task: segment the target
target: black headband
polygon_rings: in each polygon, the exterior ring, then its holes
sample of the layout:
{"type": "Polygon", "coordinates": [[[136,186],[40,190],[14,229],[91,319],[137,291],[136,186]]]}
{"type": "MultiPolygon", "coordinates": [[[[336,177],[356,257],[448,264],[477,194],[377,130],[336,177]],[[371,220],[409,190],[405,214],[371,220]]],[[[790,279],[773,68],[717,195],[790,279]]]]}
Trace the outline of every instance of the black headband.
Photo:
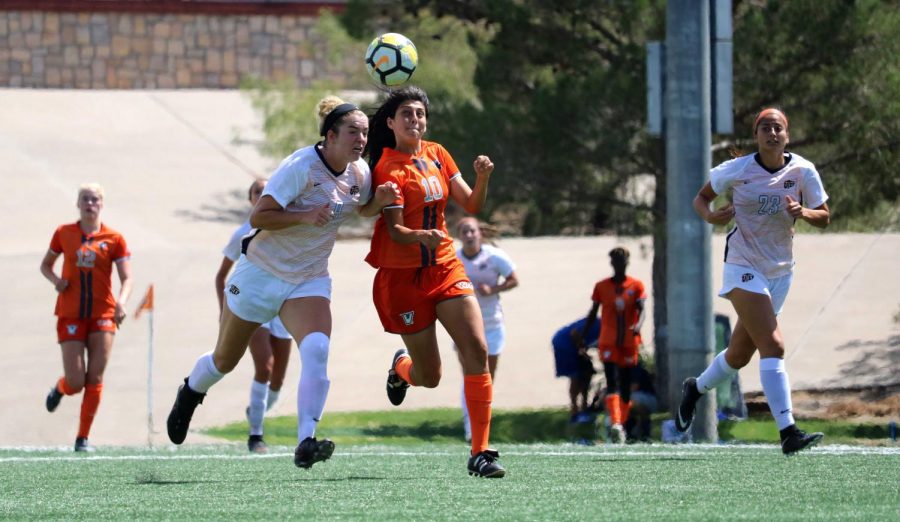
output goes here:
{"type": "Polygon", "coordinates": [[[320,136],[326,136],[327,133],[339,118],[348,113],[359,109],[357,106],[351,103],[342,103],[333,109],[325,118],[320,130],[320,136]]]}

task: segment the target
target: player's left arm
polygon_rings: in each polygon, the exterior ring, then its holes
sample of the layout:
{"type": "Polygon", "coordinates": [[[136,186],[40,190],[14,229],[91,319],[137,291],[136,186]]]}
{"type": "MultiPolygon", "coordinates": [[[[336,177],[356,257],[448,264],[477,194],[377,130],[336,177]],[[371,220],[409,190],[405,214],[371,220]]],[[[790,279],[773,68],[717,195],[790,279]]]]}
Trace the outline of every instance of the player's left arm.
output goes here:
{"type": "Polygon", "coordinates": [[[477,214],[481,209],[486,199],[489,180],[494,168],[494,165],[488,156],[480,155],[474,160],[473,165],[476,175],[475,187],[471,189],[460,174],[451,179],[450,190],[452,198],[469,214],[477,214]]]}
{"type": "Polygon", "coordinates": [[[133,283],[129,258],[125,257],[116,261],[115,263],[120,283],[120,289],[116,304],[114,320],[118,326],[123,322],[127,315],[125,306],[131,294],[133,283]]]}
{"type": "Polygon", "coordinates": [[[638,312],[638,318],[633,328],[633,335],[639,335],[641,328],[646,316],[645,302],[645,298],[639,298],[635,303],[635,308],[638,312]]]}
{"type": "Polygon", "coordinates": [[[480,292],[483,295],[493,295],[505,291],[510,290],[518,286],[519,282],[515,270],[503,279],[503,281],[495,285],[481,285],[480,292]]]}
{"type": "Polygon", "coordinates": [[[788,194],[785,199],[787,204],[786,209],[789,215],[795,219],[802,219],[811,225],[820,228],[826,228],[830,222],[830,211],[826,202],[815,208],[807,208],[802,206],[801,202],[794,199],[788,194]]]}

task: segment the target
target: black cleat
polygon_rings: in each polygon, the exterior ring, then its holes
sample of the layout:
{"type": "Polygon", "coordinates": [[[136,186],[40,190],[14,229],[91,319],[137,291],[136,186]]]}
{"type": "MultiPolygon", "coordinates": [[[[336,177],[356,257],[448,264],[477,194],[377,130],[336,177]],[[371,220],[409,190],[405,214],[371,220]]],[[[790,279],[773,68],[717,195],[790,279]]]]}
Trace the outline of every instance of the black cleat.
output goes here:
{"type": "Polygon", "coordinates": [[[500,478],[504,477],[506,472],[502,465],[498,462],[499,454],[496,450],[492,450],[488,449],[470,457],[468,461],[468,475],[487,478],[500,478]]]}
{"type": "Polygon", "coordinates": [[[268,447],[263,439],[262,435],[250,435],[248,439],[248,448],[249,452],[259,454],[266,454],[268,451],[268,447]]]}
{"type": "Polygon", "coordinates": [[[184,378],[184,384],[179,387],[177,395],[171,411],[167,419],[167,429],[168,435],[171,441],[176,444],[180,444],[185,440],[189,427],[192,416],[197,405],[201,404],[206,394],[197,392],[191,389],[188,385],[188,378],[184,378]]]}
{"type": "Polygon", "coordinates": [[[792,425],[780,431],[781,439],[781,445],[783,453],[789,456],[803,450],[814,446],[823,439],[824,434],[820,432],[811,433],[809,434],[797,428],[793,423],[792,425]]]}
{"type": "Polygon", "coordinates": [[[389,370],[386,386],[387,393],[389,400],[393,405],[398,406],[404,401],[407,390],[410,385],[397,374],[395,370],[397,361],[402,357],[409,357],[408,351],[404,348],[397,350],[393,358],[391,366],[389,370]]]}
{"type": "Polygon", "coordinates": [[[92,452],[96,451],[95,448],[88,443],[88,439],[84,437],[79,437],[75,439],[74,450],[76,452],[92,452]]]}
{"type": "Polygon", "coordinates": [[[53,412],[58,406],[63,396],[55,384],[48,394],[46,398],[46,408],[48,412],[53,412]]]}
{"type": "Polygon", "coordinates": [[[294,462],[297,467],[308,469],[317,462],[325,461],[331,457],[335,449],[335,445],[331,440],[327,439],[318,440],[314,437],[306,437],[297,447],[295,451],[294,462]]]}
{"type": "Polygon", "coordinates": [[[697,379],[693,377],[688,377],[683,383],[683,397],[678,409],[675,421],[676,429],[680,432],[686,432],[691,426],[694,416],[697,401],[702,397],[697,387],[697,379]]]}

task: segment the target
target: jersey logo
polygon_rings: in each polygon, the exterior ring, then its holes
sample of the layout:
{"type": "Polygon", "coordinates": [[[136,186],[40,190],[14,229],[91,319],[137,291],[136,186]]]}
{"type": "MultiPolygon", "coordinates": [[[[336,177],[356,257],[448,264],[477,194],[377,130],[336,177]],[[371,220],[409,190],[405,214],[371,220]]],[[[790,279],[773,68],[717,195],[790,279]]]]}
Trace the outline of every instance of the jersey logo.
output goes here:
{"type": "Polygon", "coordinates": [[[437,160],[433,160],[434,166],[438,169],[436,170],[441,170],[442,166],[440,162],[437,160]]]}
{"type": "Polygon", "coordinates": [[[784,188],[787,189],[794,187],[796,184],[797,183],[793,180],[786,180],[784,183],[784,188]]]}
{"type": "Polygon", "coordinates": [[[754,275],[751,273],[743,273],[741,277],[741,281],[745,283],[750,281],[754,279],[754,275]]]}
{"type": "Polygon", "coordinates": [[[350,189],[349,194],[351,195],[355,195],[359,193],[360,191],[360,187],[357,185],[353,185],[350,189]]]}
{"type": "Polygon", "coordinates": [[[70,325],[66,325],[66,328],[69,335],[73,335],[77,332],[78,326],[77,324],[74,324],[70,325]]]}
{"type": "Polygon", "coordinates": [[[233,284],[229,286],[229,292],[235,295],[238,295],[240,292],[239,288],[233,284]]]}
{"type": "Polygon", "coordinates": [[[410,312],[406,312],[399,314],[404,323],[405,326],[410,326],[414,324],[414,311],[408,311],[410,312]]]}
{"type": "Polygon", "coordinates": [[[460,281],[455,284],[455,285],[458,289],[465,290],[469,290],[474,289],[474,284],[469,281],[460,281]]]}

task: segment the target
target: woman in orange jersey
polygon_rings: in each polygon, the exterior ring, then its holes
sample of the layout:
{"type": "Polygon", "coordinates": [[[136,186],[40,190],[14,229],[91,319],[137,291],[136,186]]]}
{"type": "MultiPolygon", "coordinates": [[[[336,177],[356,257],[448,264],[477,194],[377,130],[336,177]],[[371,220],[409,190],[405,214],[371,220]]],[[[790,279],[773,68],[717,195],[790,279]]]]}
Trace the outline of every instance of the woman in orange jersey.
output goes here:
{"type": "Polygon", "coordinates": [[[496,451],[488,449],[491,414],[492,388],[483,323],[472,285],[455,253],[445,222],[445,208],[450,197],[469,213],[478,213],[485,201],[488,183],[494,165],[487,156],[478,156],[473,163],[476,176],[474,190],[466,183],[449,153],[438,143],[425,140],[429,103],[426,93],[418,87],[408,86],[391,92],[370,120],[369,161],[375,183],[393,182],[399,187],[400,197],[392,204],[385,207],[376,223],[367,262],[377,269],[373,291],[374,302],[385,331],[401,335],[405,348],[395,353],[387,379],[387,395],[392,404],[399,405],[404,399],[409,385],[435,388],[441,379],[442,367],[436,336],[436,320],[440,321],[458,348],[464,375],[465,395],[472,427],[471,455],[468,460],[468,470],[471,475],[499,478],[506,474],[496,451]]]}
{"type": "Polygon", "coordinates": [[[128,247],[123,236],[102,223],[100,217],[104,200],[104,192],[100,184],[83,184],[78,191],[77,207],[80,213],[80,221],[58,227],[52,237],[49,249],[40,265],[41,274],[53,284],[58,293],[55,312],[57,316],[57,332],[62,354],[64,374],[46,396],[46,407],[49,412],[55,411],[64,395],[74,395],[84,390],[81,407],[79,427],[74,447],[75,451],[94,451],[88,442],[89,433],[100,402],[103,386],[103,374],[110,356],[116,329],[126,317],[125,305],[131,293],[132,286],[128,247]],[[112,275],[114,265],[121,283],[117,299],[112,290],[112,275]],[[55,275],[54,264],[60,255],[64,256],[61,276],[55,275]]]}
{"type": "Polygon", "coordinates": [[[640,343],[640,330],[645,318],[645,290],[642,281],[625,274],[631,254],[623,247],[617,247],[608,252],[614,275],[595,284],[592,294],[592,305],[586,317],[579,343],[580,351],[584,353],[586,344],[582,339],[586,339],[601,307],[602,311],[598,350],[603,367],[607,386],[605,405],[610,422],[610,434],[613,442],[622,444],[627,440],[624,426],[628,419],[631,406],[631,386],[634,369],[637,365],[640,343]]]}

